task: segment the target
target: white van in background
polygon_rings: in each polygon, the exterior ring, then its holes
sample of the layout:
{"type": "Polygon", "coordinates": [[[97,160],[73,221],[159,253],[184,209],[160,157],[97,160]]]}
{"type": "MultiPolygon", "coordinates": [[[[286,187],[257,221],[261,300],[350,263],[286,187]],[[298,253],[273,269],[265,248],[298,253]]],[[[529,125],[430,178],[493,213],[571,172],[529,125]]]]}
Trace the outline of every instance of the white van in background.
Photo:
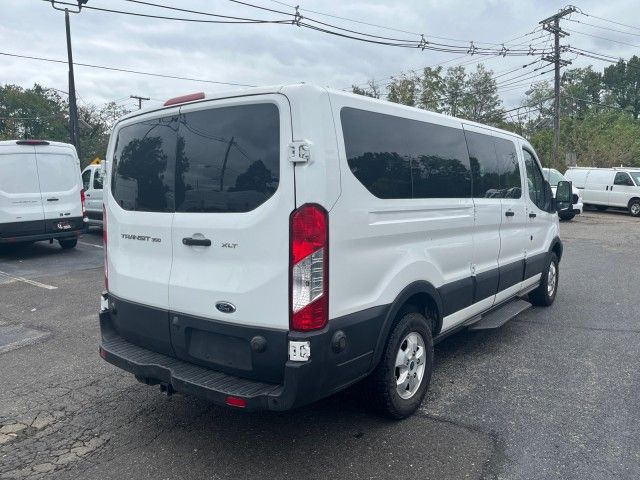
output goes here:
{"type": "Polygon", "coordinates": [[[566,178],[572,182],[574,186],[581,190],[583,199],[585,205],[593,205],[599,210],[605,210],[609,207],[626,208],[632,216],[640,217],[640,168],[629,167],[607,168],[570,167],[565,174],[566,178]]]}
{"type": "Polygon", "coordinates": [[[82,180],[85,193],[85,203],[88,222],[88,226],[94,226],[102,228],[103,206],[103,195],[104,165],[100,162],[93,162],[85,168],[82,173],[82,180]]]}
{"type": "MultiPolygon", "coordinates": [[[[554,199],[533,148],[525,139],[506,131],[402,105],[307,85],[253,89],[208,97],[201,93],[170,100],[161,108],[138,111],[121,119],[114,128],[107,152],[107,177],[104,190],[105,284],[100,306],[101,358],[170,394],[175,390],[235,408],[285,410],[322,398],[366,378],[370,393],[365,400],[393,418],[405,418],[419,407],[429,383],[433,365],[433,343],[462,328],[495,329],[532,305],[550,306],[556,297],[562,248],[554,199]]],[[[557,201],[571,207],[570,181],[558,184],[557,201]]]]}
{"type": "MultiPolygon", "coordinates": [[[[559,213],[559,218],[562,220],[572,220],[575,216],[583,212],[583,201],[581,193],[579,189],[574,186],[572,188],[572,204],[571,208],[559,213]]],[[[557,169],[543,168],[543,174],[546,181],[550,184],[554,196],[555,198],[558,183],[562,181],[568,181],[557,169]]]]}
{"type": "Polygon", "coordinates": [[[74,147],[69,144],[39,140],[0,141],[0,243],[30,242],[57,239],[63,249],[75,248],[78,237],[85,229],[84,195],[80,173],[80,164],[74,147]]]}

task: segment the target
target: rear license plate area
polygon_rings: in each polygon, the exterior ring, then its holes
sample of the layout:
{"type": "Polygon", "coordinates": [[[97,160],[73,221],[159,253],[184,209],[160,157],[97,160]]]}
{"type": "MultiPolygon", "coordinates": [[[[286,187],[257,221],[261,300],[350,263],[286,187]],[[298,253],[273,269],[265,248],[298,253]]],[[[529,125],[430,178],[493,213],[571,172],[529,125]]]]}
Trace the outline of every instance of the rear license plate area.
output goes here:
{"type": "Polygon", "coordinates": [[[63,231],[72,229],[72,224],[68,221],[60,221],[56,223],[56,228],[59,230],[63,231]]]}

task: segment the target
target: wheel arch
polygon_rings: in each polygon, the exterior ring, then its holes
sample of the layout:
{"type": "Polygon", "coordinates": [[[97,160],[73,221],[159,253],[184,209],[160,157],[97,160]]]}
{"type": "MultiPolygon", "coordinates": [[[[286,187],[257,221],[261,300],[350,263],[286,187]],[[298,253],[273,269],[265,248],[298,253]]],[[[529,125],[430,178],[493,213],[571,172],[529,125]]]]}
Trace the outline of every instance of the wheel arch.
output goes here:
{"type": "Polygon", "coordinates": [[[563,246],[562,242],[559,237],[555,237],[551,243],[549,250],[549,253],[555,253],[559,261],[561,260],[563,252],[563,246]]]}
{"type": "Polygon", "coordinates": [[[410,284],[403,289],[389,307],[376,344],[371,369],[375,368],[380,360],[393,326],[397,323],[400,314],[406,311],[415,311],[421,313],[428,311],[433,321],[432,332],[434,338],[442,327],[442,314],[443,310],[442,301],[437,289],[430,283],[426,281],[417,281],[410,284]]]}

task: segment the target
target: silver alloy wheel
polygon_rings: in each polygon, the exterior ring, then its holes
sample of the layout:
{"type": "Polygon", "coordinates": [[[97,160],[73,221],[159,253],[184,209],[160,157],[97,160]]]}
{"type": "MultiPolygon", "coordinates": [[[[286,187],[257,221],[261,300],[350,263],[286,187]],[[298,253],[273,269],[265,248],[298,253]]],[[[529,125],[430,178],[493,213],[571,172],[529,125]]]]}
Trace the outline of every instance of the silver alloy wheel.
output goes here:
{"type": "Polygon", "coordinates": [[[405,399],[409,399],[417,392],[421,385],[425,370],[425,343],[421,334],[414,331],[406,335],[400,344],[396,357],[395,368],[395,375],[397,387],[397,391],[401,398],[405,399]]]}
{"type": "Polygon", "coordinates": [[[636,202],[631,205],[631,211],[632,215],[636,216],[640,215],[640,203],[636,202]]]}
{"type": "Polygon", "coordinates": [[[547,295],[551,298],[555,292],[557,281],[557,268],[555,262],[552,261],[549,267],[547,283],[547,295]]]}

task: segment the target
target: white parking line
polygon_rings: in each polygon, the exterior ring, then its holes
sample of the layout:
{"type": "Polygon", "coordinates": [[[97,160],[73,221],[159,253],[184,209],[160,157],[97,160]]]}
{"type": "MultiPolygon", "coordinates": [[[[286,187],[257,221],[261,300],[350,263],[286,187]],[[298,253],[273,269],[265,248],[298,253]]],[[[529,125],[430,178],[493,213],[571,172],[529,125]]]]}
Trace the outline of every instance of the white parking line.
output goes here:
{"type": "Polygon", "coordinates": [[[58,288],[58,287],[41,283],[36,281],[12,275],[5,272],[0,271],[0,275],[3,275],[13,280],[23,282],[35,286],[49,290],[53,290],[58,288]]]}
{"type": "Polygon", "coordinates": [[[81,245],[86,245],[102,249],[104,247],[101,245],[99,245],[86,242],[79,241],[78,243],[83,244],[81,245]]]}

